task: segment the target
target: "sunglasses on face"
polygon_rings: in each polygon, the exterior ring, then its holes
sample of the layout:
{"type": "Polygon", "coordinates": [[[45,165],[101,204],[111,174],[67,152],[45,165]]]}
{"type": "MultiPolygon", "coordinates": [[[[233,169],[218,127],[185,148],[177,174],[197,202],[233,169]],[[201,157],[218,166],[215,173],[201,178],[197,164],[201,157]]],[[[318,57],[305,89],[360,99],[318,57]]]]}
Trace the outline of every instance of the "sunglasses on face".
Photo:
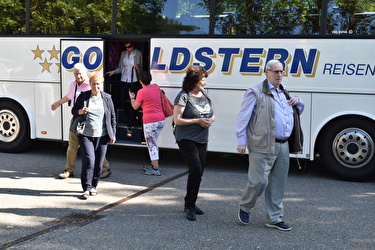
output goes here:
{"type": "Polygon", "coordinates": [[[130,46],[123,46],[126,48],[130,48],[134,46],[132,45],[128,45],[130,46]]]}

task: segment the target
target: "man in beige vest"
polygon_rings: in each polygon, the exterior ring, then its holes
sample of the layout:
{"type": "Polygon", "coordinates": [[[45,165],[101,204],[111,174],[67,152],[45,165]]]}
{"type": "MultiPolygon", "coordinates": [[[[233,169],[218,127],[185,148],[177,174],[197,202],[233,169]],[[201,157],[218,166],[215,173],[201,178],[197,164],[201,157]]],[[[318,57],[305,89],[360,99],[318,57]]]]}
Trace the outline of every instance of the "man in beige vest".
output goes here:
{"type": "Polygon", "coordinates": [[[271,60],[266,65],[266,80],[248,89],[244,96],[244,98],[238,118],[236,126],[237,144],[237,150],[240,154],[244,154],[247,146],[249,153],[249,159],[248,182],[245,188],[244,193],[240,201],[240,208],[237,216],[242,224],[249,224],[249,219],[250,211],[255,205],[258,197],[264,192],[267,215],[266,227],[287,231],[291,230],[291,227],[283,221],[284,212],[282,200],[287,181],[289,166],[289,147],[287,141],[293,129],[294,124],[292,106],[296,105],[300,114],[304,109],[304,104],[300,98],[294,97],[288,101],[284,93],[284,89],[281,83],[284,72],[282,63],[277,60],[271,60]]]}

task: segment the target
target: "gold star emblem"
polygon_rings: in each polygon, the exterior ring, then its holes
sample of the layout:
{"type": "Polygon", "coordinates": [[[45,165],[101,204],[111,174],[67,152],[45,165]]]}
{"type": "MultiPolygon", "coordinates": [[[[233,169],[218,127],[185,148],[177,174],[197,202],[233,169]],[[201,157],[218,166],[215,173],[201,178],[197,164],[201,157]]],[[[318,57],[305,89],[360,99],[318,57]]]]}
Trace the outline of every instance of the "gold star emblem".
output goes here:
{"type": "Polygon", "coordinates": [[[60,51],[58,50],[56,50],[55,45],[53,45],[53,49],[52,50],[48,50],[48,52],[49,52],[51,56],[50,55],[50,60],[54,58],[58,59],[58,55],[60,51]]]}
{"type": "Polygon", "coordinates": [[[39,57],[41,60],[42,58],[42,54],[44,51],[45,50],[41,50],[40,51],[39,46],[38,44],[36,50],[32,50],[32,51],[34,54],[34,60],[39,57]]]}
{"type": "Polygon", "coordinates": [[[45,58],[44,62],[43,63],[39,63],[43,68],[42,67],[42,71],[43,73],[46,69],[49,73],[51,73],[50,71],[50,67],[52,64],[53,63],[48,63],[47,59],[45,58]]]}
{"type": "Polygon", "coordinates": [[[58,73],[60,73],[60,65],[62,64],[58,63],[54,63],[58,66],[58,73]]]}

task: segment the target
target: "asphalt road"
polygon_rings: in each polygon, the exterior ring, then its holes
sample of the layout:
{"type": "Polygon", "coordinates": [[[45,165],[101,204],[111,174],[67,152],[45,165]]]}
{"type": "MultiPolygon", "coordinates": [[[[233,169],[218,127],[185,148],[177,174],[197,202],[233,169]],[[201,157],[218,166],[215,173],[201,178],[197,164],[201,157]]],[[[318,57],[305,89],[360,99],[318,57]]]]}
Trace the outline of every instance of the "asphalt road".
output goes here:
{"type": "Polygon", "coordinates": [[[81,193],[79,174],[80,170],[80,159],[77,160],[76,177],[63,180],[55,178],[65,165],[65,149],[60,142],[37,142],[32,149],[21,154],[10,154],[0,153],[0,248],[25,249],[375,249],[375,225],[374,221],[375,189],[375,182],[348,182],[335,179],[328,175],[319,167],[319,163],[312,164],[306,163],[300,171],[294,164],[291,168],[284,201],[285,211],[285,221],[293,227],[289,233],[265,227],[264,196],[260,197],[250,217],[251,223],[246,226],[240,224],[237,219],[238,201],[247,180],[247,156],[219,154],[209,154],[197,205],[205,211],[205,215],[197,215],[197,221],[191,222],[185,218],[183,210],[183,198],[185,194],[186,178],[186,169],[178,151],[168,150],[161,150],[162,176],[144,176],[141,166],[147,163],[147,153],[145,148],[130,148],[110,147],[107,157],[113,172],[109,178],[101,180],[98,187],[98,195],[85,201],[78,198],[81,193]]]}

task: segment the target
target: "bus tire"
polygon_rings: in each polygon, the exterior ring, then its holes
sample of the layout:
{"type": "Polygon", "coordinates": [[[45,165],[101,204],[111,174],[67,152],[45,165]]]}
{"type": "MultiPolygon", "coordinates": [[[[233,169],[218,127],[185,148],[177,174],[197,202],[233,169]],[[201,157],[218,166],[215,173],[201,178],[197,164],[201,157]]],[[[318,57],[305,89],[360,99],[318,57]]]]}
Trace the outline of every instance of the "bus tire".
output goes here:
{"type": "Polygon", "coordinates": [[[362,181],[374,178],[375,172],[375,144],[375,126],[373,122],[360,118],[346,118],[334,122],[333,124],[329,124],[323,132],[319,142],[319,151],[322,162],[326,169],[334,176],[344,180],[355,181],[362,181]]]}
{"type": "Polygon", "coordinates": [[[21,107],[12,102],[8,101],[0,101],[0,152],[15,153],[21,152],[29,148],[31,144],[30,132],[30,128],[28,120],[26,114],[21,107]]]}

